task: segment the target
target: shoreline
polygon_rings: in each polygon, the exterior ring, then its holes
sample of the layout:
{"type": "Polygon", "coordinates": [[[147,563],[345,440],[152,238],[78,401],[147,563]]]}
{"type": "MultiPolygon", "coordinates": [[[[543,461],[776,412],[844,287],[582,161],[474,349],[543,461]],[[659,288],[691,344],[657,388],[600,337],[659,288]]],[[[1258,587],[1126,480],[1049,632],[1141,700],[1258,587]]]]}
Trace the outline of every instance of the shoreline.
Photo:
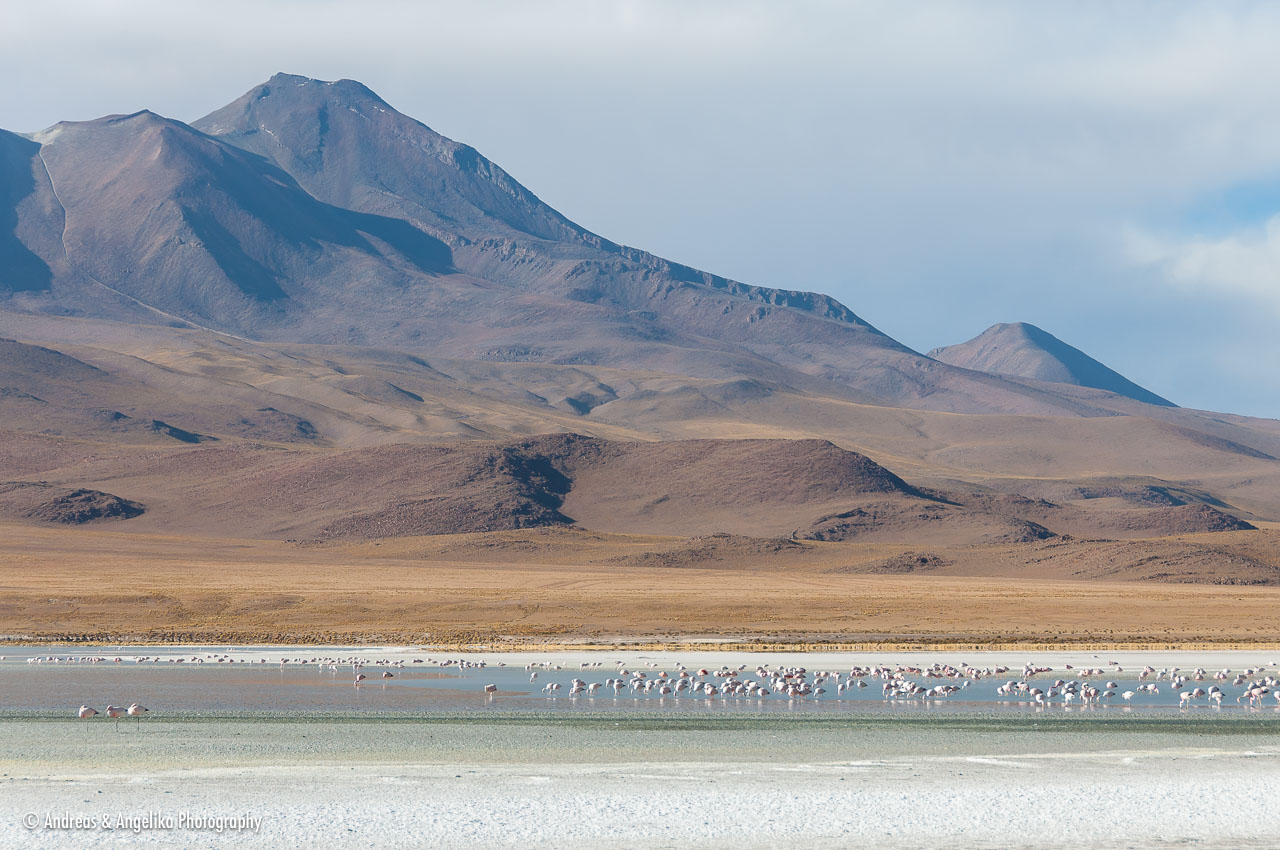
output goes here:
{"type": "MultiPolygon", "coordinates": [[[[633,663],[642,660],[656,664],[659,670],[679,663],[700,665],[752,663],[767,655],[769,664],[791,664],[833,668],[850,664],[955,662],[959,653],[975,667],[1030,662],[1068,664],[1078,668],[1107,665],[1112,660],[1127,668],[1153,662],[1212,668],[1254,666],[1280,667],[1280,644],[1148,648],[1110,645],[1070,645],[1020,644],[1007,646],[981,645],[875,645],[848,649],[829,645],[669,644],[633,645],[521,645],[508,648],[494,645],[316,644],[110,644],[8,644],[10,650],[27,650],[18,654],[0,652],[7,663],[38,655],[46,648],[110,648],[112,657],[98,654],[106,665],[140,652],[177,658],[201,654],[235,661],[275,663],[292,654],[291,661],[302,662],[299,652],[328,656],[361,656],[367,663],[456,660],[470,660],[498,667],[513,667],[548,659],[564,665],[595,664],[617,660],[633,663]]],[[[80,652],[63,653],[70,658],[88,658],[80,652]]]]}
{"type": "Polygon", "coordinates": [[[1010,652],[1060,653],[1079,652],[1280,652],[1280,640],[1252,642],[1232,641],[1048,641],[1037,640],[986,642],[964,641],[911,641],[888,639],[882,641],[744,640],[646,640],[538,642],[516,641],[465,641],[427,642],[378,638],[344,640],[326,636],[297,640],[150,640],[134,635],[103,636],[94,635],[45,638],[16,635],[0,636],[0,647],[136,647],[251,650],[271,648],[375,650],[394,651],[523,654],[550,653],[658,652],[663,653],[865,653],[1010,652]]]}
{"type": "MultiPolygon", "coordinates": [[[[1129,733],[1220,735],[1274,734],[1280,718],[1274,711],[1219,713],[1201,705],[1190,715],[1175,705],[1108,710],[1030,713],[1012,712],[983,707],[890,713],[873,709],[845,708],[831,712],[762,713],[732,707],[720,712],[659,714],[646,706],[606,711],[587,709],[564,711],[521,708],[500,708],[474,712],[445,710],[416,713],[358,713],[337,711],[277,712],[189,712],[146,719],[147,728],[199,726],[223,731],[228,725],[243,724],[289,727],[313,725],[364,727],[513,727],[646,732],[658,729],[670,731],[768,731],[773,729],[842,730],[854,727],[863,730],[923,729],[983,732],[1042,733],[1107,730],[1129,733]]],[[[0,712],[0,730],[7,724],[63,724],[76,727],[85,723],[61,710],[42,712],[0,712]]]]}

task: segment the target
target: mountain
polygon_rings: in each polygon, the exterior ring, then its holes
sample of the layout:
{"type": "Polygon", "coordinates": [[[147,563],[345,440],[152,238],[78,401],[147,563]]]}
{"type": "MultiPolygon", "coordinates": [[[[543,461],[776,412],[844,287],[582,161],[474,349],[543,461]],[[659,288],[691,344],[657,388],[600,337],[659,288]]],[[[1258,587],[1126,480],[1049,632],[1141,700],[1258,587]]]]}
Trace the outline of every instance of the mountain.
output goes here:
{"type": "MultiPolygon", "coordinates": [[[[1092,574],[1180,580],[1276,580],[1266,559],[1216,560],[1215,544],[1172,540],[1171,535],[1262,535],[1252,523],[1280,520],[1280,423],[1177,408],[1032,326],[999,326],[973,342],[921,356],[823,294],[742,284],[612,242],[569,220],[479,153],[396,111],[362,84],[279,75],[193,125],[145,112],[60,124],[30,136],[0,132],[0,523],[140,535],[344,541],[473,533],[481,538],[532,528],[612,537],[604,563],[622,570],[748,557],[785,567],[798,552],[849,552],[837,571],[996,570],[982,547],[1003,546],[999,570],[1033,569],[1049,553],[1078,552],[1092,574]],[[1107,573],[1108,541],[1161,538],[1159,565],[1107,573]]],[[[522,558],[522,550],[496,541],[496,559],[522,558]]],[[[1060,578],[1087,567],[1065,557],[1060,578]]]]}
{"type": "Polygon", "coordinates": [[[27,138],[8,133],[0,137],[0,170],[11,176],[0,199],[0,254],[11,261],[0,273],[0,309],[204,329],[261,341],[391,347],[420,356],[650,370],[695,378],[758,380],[832,394],[854,401],[951,412],[1088,416],[1112,415],[1107,398],[1084,398],[942,363],[909,350],[827,295],[739,283],[611,242],[568,220],[479,153],[396,111],[366,87],[353,81],[326,82],[281,74],[192,125],[146,112],[57,125],[27,138]]]}
{"type": "Polygon", "coordinates": [[[978,336],[966,342],[929,351],[928,357],[954,366],[993,374],[1014,376],[1047,382],[1068,384],[1099,389],[1149,404],[1170,407],[1177,405],[1136,384],[1086,354],[1036,326],[1025,323],[995,324],[978,336]]]}

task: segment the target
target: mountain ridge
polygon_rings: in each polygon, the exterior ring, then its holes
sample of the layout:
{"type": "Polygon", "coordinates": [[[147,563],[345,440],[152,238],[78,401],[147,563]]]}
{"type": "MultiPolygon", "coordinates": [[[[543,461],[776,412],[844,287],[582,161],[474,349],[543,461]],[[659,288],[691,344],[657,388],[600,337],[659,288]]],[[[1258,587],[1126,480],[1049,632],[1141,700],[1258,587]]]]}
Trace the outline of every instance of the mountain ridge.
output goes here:
{"type": "MultiPolygon", "coordinates": [[[[570,221],[473,149],[399,113],[361,83],[278,75],[190,126],[145,110],[86,122],[64,122],[36,135],[49,180],[10,200],[17,236],[3,244],[19,244],[51,270],[37,288],[0,273],[4,307],[21,311],[193,326],[268,342],[393,347],[422,356],[652,369],[684,376],[823,383],[833,392],[872,403],[952,412],[1088,416],[1113,415],[1107,404],[928,359],[880,331],[830,295],[740,283],[612,242],[570,221]],[[31,212],[36,206],[56,207],[54,196],[61,196],[62,227],[31,212]]],[[[30,150],[10,143],[5,168],[31,171],[30,150]]]]}

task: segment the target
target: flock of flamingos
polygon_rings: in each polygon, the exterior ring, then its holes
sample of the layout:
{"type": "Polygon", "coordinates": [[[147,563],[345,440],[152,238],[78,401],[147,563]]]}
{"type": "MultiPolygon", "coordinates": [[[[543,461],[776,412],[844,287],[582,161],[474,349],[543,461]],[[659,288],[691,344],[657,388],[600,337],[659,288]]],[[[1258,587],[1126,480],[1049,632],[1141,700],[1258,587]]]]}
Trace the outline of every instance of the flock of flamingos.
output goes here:
{"type": "MultiPolygon", "coordinates": [[[[1123,689],[1117,680],[1125,669],[1113,660],[1098,668],[1075,669],[1067,664],[1061,674],[1050,667],[1027,664],[1019,672],[1007,666],[981,667],[959,664],[853,666],[847,671],[809,671],[803,667],[760,665],[749,673],[747,666],[692,669],[676,662],[669,671],[650,661],[642,665],[647,669],[630,669],[627,662],[617,661],[615,672],[600,680],[604,662],[582,662],[572,676],[560,662],[534,662],[524,665],[530,683],[520,695],[536,689],[548,698],[594,696],[603,691],[615,695],[732,700],[780,697],[798,701],[852,695],[876,684],[884,701],[940,701],[962,694],[975,683],[1005,680],[994,689],[998,702],[1043,707],[1058,705],[1099,706],[1120,700],[1127,704],[1140,694],[1154,696],[1166,691],[1183,709],[1199,704],[1221,707],[1226,699],[1248,708],[1263,708],[1269,695],[1280,705],[1280,676],[1267,670],[1278,667],[1275,662],[1239,670],[1217,670],[1143,667],[1131,688],[1123,689]]],[[[335,673],[349,669],[357,688],[373,674],[387,681],[408,664],[458,670],[459,675],[476,676],[490,666],[484,660],[415,658],[410,661],[351,657],[279,658],[278,666],[308,665],[335,673]]],[[[36,656],[28,659],[29,664],[134,664],[277,663],[263,657],[251,662],[224,654],[169,657],[36,656]]],[[[106,716],[118,720],[121,716],[140,717],[149,710],[135,702],[127,707],[105,706],[106,716]]],[[[90,720],[100,712],[83,704],[76,716],[90,720]]],[[[499,686],[489,682],[480,689],[491,700],[497,695],[499,686]]]]}

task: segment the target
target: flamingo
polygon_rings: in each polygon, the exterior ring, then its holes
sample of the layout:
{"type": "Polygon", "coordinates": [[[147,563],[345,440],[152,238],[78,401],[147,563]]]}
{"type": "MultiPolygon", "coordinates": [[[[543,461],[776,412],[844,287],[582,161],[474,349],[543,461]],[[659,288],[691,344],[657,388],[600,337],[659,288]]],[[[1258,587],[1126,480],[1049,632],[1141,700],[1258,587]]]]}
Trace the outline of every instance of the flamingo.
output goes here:
{"type": "Polygon", "coordinates": [[[77,715],[81,719],[91,719],[99,713],[98,711],[86,705],[82,705],[79,709],[77,715]]]}
{"type": "Polygon", "coordinates": [[[105,710],[108,717],[114,720],[116,728],[118,729],[119,718],[126,713],[126,709],[112,705],[108,705],[105,710]]]}
{"type": "Polygon", "coordinates": [[[126,713],[130,716],[138,718],[139,725],[142,716],[150,710],[135,702],[130,704],[126,710],[126,713]]]}

